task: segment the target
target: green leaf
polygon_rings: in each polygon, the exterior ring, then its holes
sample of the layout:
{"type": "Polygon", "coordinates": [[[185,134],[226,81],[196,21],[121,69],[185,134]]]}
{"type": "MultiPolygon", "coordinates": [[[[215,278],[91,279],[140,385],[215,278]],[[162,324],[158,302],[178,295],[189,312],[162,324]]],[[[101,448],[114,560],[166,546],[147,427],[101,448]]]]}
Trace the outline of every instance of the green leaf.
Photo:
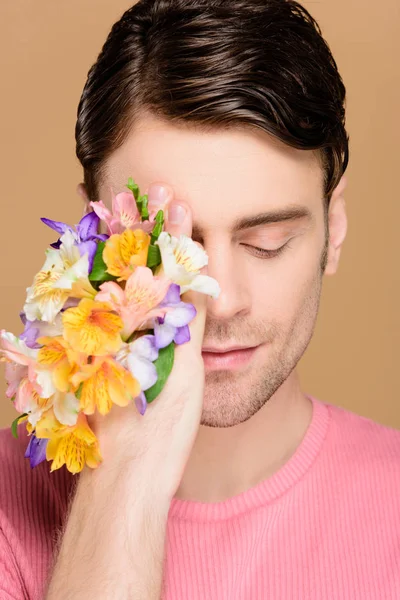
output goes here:
{"type": "Polygon", "coordinates": [[[28,415],[28,413],[24,413],[20,415],[12,422],[11,427],[12,434],[17,440],[18,438],[18,434],[17,429],[19,421],[19,420],[28,415]]]}
{"type": "Polygon", "coordinates": [[[101,282],[113,280],[115,281],[117,278],[107,272],[107,266],[104,261],[102,256],[105,244],[106,242],[100,241],[97,246],[96,253],[94,259],[92,271],[89,275],[89,281],[97,281],[101,282]]]}
{"type": "Polygon", "coordinates": [[[156,223],[152,231],[150,243],[154,245],[163,229],[164,221],[164,214],[162,210],[159,210],[155,218],[156,223]]]}
{"type": "Polygon", "coordinates": [[[142,221],[149,220],[148,201],[148,195],[146,194],[141,197],[141,213],[142,221]]]}
{"type": "Polygon", "coordinates": [[[134,181],[132,177],[129,177],[127,186],[126,187],[131,190],[134,195],[136,202],[139,196],[139,187],[138,185],[134,183],[134,181]]]}
{"type": "Polygon", "coordinates": [[[174,355],[175,345],[173,341],[168,346],[159,350],[159,355],[157,359],[154,363],[156,367],[158,378],[157,382],[150,388],[144,392],[146,399],[148,403],[152,402],[161,392],[171,372],[174,362],[174,355]]]}
{"type": "Polygon", "coordinates": [[[75,393],[76,398],[79,400],[80,400],[83,387],[83,382],[81,382],[78,388],[75,393]]]}
{"type": "Polygon", "coordinates": [[[157,266],[162,263],[161,262],[161,255],[160,250],[158,246],[150,245],[149,244],[148,250],[147,263],[147,267],[152,268],[157,266]]]}

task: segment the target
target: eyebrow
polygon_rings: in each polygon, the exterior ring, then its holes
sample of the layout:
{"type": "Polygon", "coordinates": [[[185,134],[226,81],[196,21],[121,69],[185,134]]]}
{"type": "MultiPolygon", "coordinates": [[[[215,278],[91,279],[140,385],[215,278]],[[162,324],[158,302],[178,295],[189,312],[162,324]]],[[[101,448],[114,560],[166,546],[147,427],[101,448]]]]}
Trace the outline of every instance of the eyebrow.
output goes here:
{"type": "MultiPolygon", "coordinates": [[[[290,206],[282,209],[261,213],[250,217],[246,217],[238,219],[234,222],[231,231],[234,233],[264,225],[292,221],[306,220],[310,223],[313,219],[313,215],[309,208],[305,206],[290,206]]],[[[201,227],[195,224],[193,227],[192,237],[197,238],[202,238],[203,231],[201,227]]]]}

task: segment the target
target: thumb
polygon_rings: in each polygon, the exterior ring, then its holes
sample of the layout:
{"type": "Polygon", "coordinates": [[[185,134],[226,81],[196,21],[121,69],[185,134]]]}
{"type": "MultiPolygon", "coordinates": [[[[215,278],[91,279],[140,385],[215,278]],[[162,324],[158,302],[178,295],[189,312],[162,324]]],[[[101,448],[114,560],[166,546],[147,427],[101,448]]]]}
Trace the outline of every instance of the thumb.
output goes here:
{"type": "Polygon", "coordinates": [[[196,317],[189,323],[190,337],[190,341],[175,348],[177,352],[184,354],[189,351],[193,355],[201,356],[204,335],[206,316],[206,296],[198,292],[189,291],[182,294],[182,301],[193,304],[196,310],[196,317]]]}

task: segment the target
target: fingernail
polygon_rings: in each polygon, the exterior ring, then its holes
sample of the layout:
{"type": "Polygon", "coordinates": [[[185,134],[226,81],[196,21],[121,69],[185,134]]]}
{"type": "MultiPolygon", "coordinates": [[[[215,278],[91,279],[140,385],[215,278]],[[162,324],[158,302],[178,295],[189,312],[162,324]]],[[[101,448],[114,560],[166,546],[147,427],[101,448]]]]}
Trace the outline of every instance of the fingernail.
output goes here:
{"type": "Polygon", "coordinates": [[[169,198],[170,193],[168,189],[161,185],[157,184],[153,184],[149,186],[148,193],[148,202],[155,206],[162,205],[166,203],[169,198]]]}
{"type": "Polygon", "coordinates": [[[168,222],[174,225],[179,225],[183,223],[186,215],[186,209],[182,205],[176,204],[172,204],[168,209],[168,222]]]}

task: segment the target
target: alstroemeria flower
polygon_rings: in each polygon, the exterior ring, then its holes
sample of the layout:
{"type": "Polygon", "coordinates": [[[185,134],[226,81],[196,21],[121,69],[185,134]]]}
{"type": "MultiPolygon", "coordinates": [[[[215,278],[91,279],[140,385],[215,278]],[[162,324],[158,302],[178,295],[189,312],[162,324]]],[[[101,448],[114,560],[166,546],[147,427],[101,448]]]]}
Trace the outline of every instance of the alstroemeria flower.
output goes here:
{"type": "Polygon", "coordinates": [[[61,310],[69,297],[94,297],[97,292],[90,283],[88,277],[88,254],[81,256],[72,232],[68,230],[61,236],[61,245],[59,250],[47,248],[46,253],[46,260],[42,268],[35,277],[32,286],[27,289],[27,298],[23,309],[26,316],[29,321],[41,320],[53,323],[57,315],[61,310]]]}
{"type": "Polygon", "coordinates": [[[52,404],[51,398],[55,391],[50,374],[46,372],[37,371],[37,354],[38,350],[28,348],[23,340],[21,340],[12,334],[1,330],[1,353],[3,356],[2,361],[6,360],[5,377],[7,384],[6,397],[13,399],[15,409],[20,413],[28,413],[28,420],[33,426],[42,415],[52,404]]]}
{"type": "Polygon", "coordinates": [[[94,358],[92,362],[82,367],[80,371],[74,374],[71,379],[72,384],[77,387],[82,383],[80,394],[80,408],[86,414],[94,414],[96,407],[102,415],[108,414],[113,404],[120,406],[125,406],[135,397],[139,394],[140,390],[139,382],[119,362],[108,356],[99,356],[94,358]]]}
{"type": "Polygon", "coordinates": [[[125,229],[129,229],[139,222],[141,217],[138,210],[134,196],[132,192],[122,192],[115,195],[112,191],[112,212],[107,208],[102,201],[90,202],[90,205],[101,220],[105,222],[108,228],[110,235],[117,233],[122,233],[125,229]]]}
{"type": "Polygon", "coordinates": [[[159,246],[163,263],[160,267],[159,272],[163,272],[168,279],[180,286],[182,294],[189,290],[197,291],[211,296],[216,299],[220,292],[220,287],[218,283],[214,278],[200,274],[200,269],[208,264],[208,257],[204,250],[200,247],[189,237],[183,234],[177,238],[164,231],[160,235],[155,244],[159,246]]]}
{"type": "Polygon", "coordinates": [[[176,284],[171,284],[166,296],[159,306],[168,309],[164,317],[158,317],[152,320],[152,326],[154,329],[155,343],[157,348],[163,348],[169,345],[173,340],[177,345],[190,341],[190,331],[188,325],[196,315],[196,309],[192,304],[183,302],[180,296],[180,287],[176,284]]]}
{"type": "MultiPolygon", "coordinates": [[[[98,227],[100,219],[95,212],[90,212],[83,217],[75,227],[76,232],[72,227],[65,223],[45,218],[41,218],[41,221],[62,235],[67,231],[70,231],[74,237],[77,246],[82,257],[86,253],[88,254],[89,262],[89,272],[91,272],[94,258],[99,240],[104,241],[109,238],[107,234],[98,234],[98,227]]],[[[51,244],[52,248],[59,249],[61,245],[61,237],[57,242],[51,244]]]]}
{"type": "Polygon", "coordinates": [[[106,241],[102,256],[107,268],[108,273],[117,277],[119,281],[128,279],[137,266],[146,266],[147,261],[148,249],[150,242],[150,235],[142,230],[138,229],[133,230],[127,229],[122,234],[114,234],[106,241]]]}
{"type": "Polygon", "coordinates": [[[130,275],[123,290],[116,282],[106,282],[99,286],[101,291],[96,295],[96,301],[104,302],[108,302],[121,317],[124,323],[124,327],[121,334],[123,339],[127,339],[132,332],[140,328],[144,321],[153,317],[163,317],[166,311],[160,304],[167,292],[170,283],[165,277],[155,277],[151,269],[147,267],[139,267],[130,275]]]}
{"type": "Polygon", "coordinates": [[[135,396],[135,403],[140,414],[144,414],[147,406],[147,402],[143,392],[153,386],[156,382],[158,377],[156,368],[154,362],[158,357],[158,349],[155,342],[155,336],[150,334],[141,336],[134,341],[128,344],[124,344],[120,351],[116,354],[116,360],[129,370],[139,383],[141,390],[139,394],[135,396]]]}
{"type": "Polygon", "coordinates": [[[33,349],[40,348],[40,344],[36,340],[42,336],[57,336],[62,334],[62,323],[60,313],[55,318],[54,323],[43,322],[39,320],[31,321],[27,320],[25,314],[21,311],[20,317],[24,325],[24,332],[20,334],[19,339],[23,340],[28,347],[33,349]]]}
{"type": "Polygon", "coordinates": [[[53,337],[41,337],[37,339],[42,346],[38,349],[37,362],[39,366],[52,374],[54,385],[61,392],[68,392],[70,389],[70,378],[72,374],[78,370],[79,366],[86,363],[86,355],[80,353],[73,350],[63,336],[57,336],[53,337]]]}
{"type": "Polygon", "coordinates": [[[66,426],[59,423],[52,408],[45,413],[36,426],[35,432],[36,438],[40,439],[47,438],[46,456],[47,460],[52,460],[50,472],[60,468],[65,464],[70,472],[74,474],[80,472],[84,468],[85,464],[92,468],[96,468],[102,461],[98,441],[94,433],[88,424],[87,419],[84,413],[80,412],[75,426],[66,426]]]}
{"type": "Polygon", "coordinates": [[[147,233],[151,232],[154,226],[154,218],[160,207],[152,210],[150,205],[148,206],[149,210],[149,220],[141,222],[141,217],[138,210],[134,196],[132,192],[121,192],[115,195],[111,189],[112,201],[112,211],[109,210],[102,201],[90,202],[90,205],[101,220],[106,224],[110,235],[122,233],[126,229],[141,229],[147,233]]]}
{"type": "Polygon", "coordinates": [[[157,371],[154,362],[158,357],[158,349],[155,343],[155,335],[142,335],[132,342],[123,344],[123,346],[116,355],[116,360],[129,370],[130,372],[138,381],[142,390],[146,390],[153,386],[157,380],[157,371]]]}
{"type": "Polygon", "coordinates": [[[6,396],[14,399],[14,408],[21,413],[28,413],[27,421],[34,427],[45,411],[52,407],[57,417],[61,423],[73,425],[76,421],[79,402],[73,393],[63,393],[57,390],[53,380],[52,371],[48,369],[44,370],[40,364],[39,357],[40,350],[28,348],[24,341],[2,330],[1,335],[1,351],[7,361],[5,372],[7,384],[6,396]]]}
{"type": "Polygon", "coordinates": [[[25,458],[29,458],[31,468],[35,467],[46,459],[46,450],[48,439],[38,439],[34,433],[32,433],[24,456],[25,458]]]}
{"type": "Polygon", "coordinates": [[[63,312],[62,316],[62,320],[64,328],[64,338],[76,352],[83,353],[87,355],[100,355],[113,354],[118,351],[122,343],[121,334],[123,327],[123,323],[121,317],[114,312],[110,304],[89,299],[82,299],[77,307],[70,308],[63,312]]]}
{"type": "Polygon", "coordinates": [[[14,408],[20,413],[28,413],[28,421],[34,426],[38,419],[42,416],[43,412],[49,408],[52,404],[52,396],[45,398],[38,391],[39,385],[35,382],[30,381],[27,375],[27,367],[11,362],[6,364],[5,371],[5,376],[8,386],[6,392],[7,397],[13,399],[14,408]]]}
{"type": "Polygon", "coordinates": [[[49,407],[51,406],[57,419],[61,424],[71,426],[75,425],[77,421],[80,403],[77,397],[71,392],[61,392],[57,389],[55,393],[51,398],[51,403],[49,407]]]}
{"type": "Polygon", "coordinates": [[[22,413],[31,411],[36,407],[43,404],[43,400],[51,397],[55,391],[50,374],[39,369],[37,362],[38,350],[29,348],[24,341],[3,329],[0,333],[0,351],[6,363],[6,379],[8,386],[6,393],[6,397],[11,398],[15,397],[14,403],[16,410],[22,413]]]}

